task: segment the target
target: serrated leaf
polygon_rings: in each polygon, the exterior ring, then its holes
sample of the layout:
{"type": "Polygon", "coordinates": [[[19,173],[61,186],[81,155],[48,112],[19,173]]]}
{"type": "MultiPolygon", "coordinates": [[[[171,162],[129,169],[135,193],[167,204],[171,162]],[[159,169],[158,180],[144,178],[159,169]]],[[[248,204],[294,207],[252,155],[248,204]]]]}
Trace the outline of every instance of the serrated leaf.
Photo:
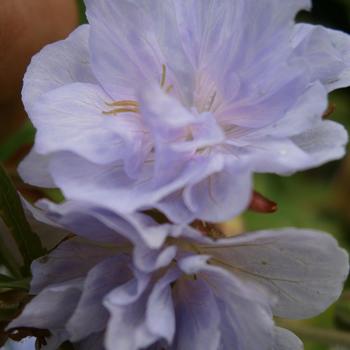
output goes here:
{"type": "Polygon", "coordinates": [[[23,271],[24,275],[28,275],[31,262],[35,259],[45,254],[45,251],[42,246],[39,238],[32,230],[26,219],[24,211],[19,197],[17,192],[2,166],[0,166],[0,216],[9,229],[15,241],[24,261],[23,271]]]}

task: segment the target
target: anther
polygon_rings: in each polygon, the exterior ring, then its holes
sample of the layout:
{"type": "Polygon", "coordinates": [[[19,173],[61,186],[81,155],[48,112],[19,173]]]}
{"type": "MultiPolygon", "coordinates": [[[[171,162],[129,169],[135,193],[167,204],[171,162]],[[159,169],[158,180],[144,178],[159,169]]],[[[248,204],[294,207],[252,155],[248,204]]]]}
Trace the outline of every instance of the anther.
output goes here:
{"type": "Polygon", "coordinates": [[[277,211],[278,207],[276,203],[268,199],[259,193],[255,191],[253,191],[253,193],[249,208],[251,210],[258,213],[273,213],[277,211]]]}
{"type": "Polygon", "coordinates": [[[169,85],[166,89],[166,93],[169,94],[173,89],[174,88],[173,85],[169,85]]]}
{"type": "Polygon", "coordinates": [[[164,64],[162,64],[162,73],[160,85],[162,89],[164,87],[166,79],[166,65],[164,64]]]}
{"type": "Polygon", "coordinates": [[[111,106],[130,106],[137,107],[139,106],[138,102],[137,102],[133,100],[122,100],[120,101],[115,101],[111,103],[107,103],[106,101],[106,105],[111,106]]]}
{"type": "Polygon", "coordinates": [[[328,106],[327,110],[324,112],[323,117],[323,118],[327,118],[332,114],[334,113],[336,109],[336,105],[334,103],[330,103],[328,106]]]}
{"type": "Polygon", "coordinates": [[[119,108],[109,111],[103,111],[102,113],[105,115],[116,115],[120,113],[125,113],[129,112],[134,113],[139,113],[139,109],[135,108],[136,109],[128,108],[119,108]]]}
{"type": "Polygon", "coordinates": [[[211,97],[208,105],[206,109],[207,111],[211,111],[210,110],[212,107],[215,101],[216,95],[217,94],[215,91],[214,93],[211,97]]]}

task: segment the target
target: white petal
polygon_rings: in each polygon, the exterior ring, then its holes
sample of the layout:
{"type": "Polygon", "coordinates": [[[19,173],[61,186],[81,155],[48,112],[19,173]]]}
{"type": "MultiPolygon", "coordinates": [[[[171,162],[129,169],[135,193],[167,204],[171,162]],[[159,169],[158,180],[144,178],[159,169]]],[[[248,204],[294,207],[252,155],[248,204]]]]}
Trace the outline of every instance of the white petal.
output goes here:
{"type": "MultiPolygon", "coordinates": [[[[271,40],[272,36],[282,31],[290,25],[297,11],[310,6],[310,1],[306,0],[294,0],[282,4],[278,1],[238,1],[233,2],[228,0],[221,1],[218,3],[214,0],[206,0],[199,2],[192,0],[184,2],[174,2],[176,10],[176,15],[179,29],[184,47],[192,63],[196,67],[205,66],[210,62],[216,64],[223,63],[224,56],[223,53],[226,53],[226,58],[231,63],[232,56],[239,55],[240,50],[246,46],[257,50],[271,40]],[[271,16],[272,13],[279,14],[275,16],[271,16]],[[225,51],[225,47],[231,50],[225,51]],[[243,18],[248,20],[243,21],[243,18]]],[[[225,65],[221,64],[219,68],[225,68],[225,65]]]]}
{"type": "Polygon", "coordinates": [[[9,328],[25,327],[29,327],[43,329],[60,330],[64,329],[65,324],[73,311],[79,299],[82,286],[82,279],[76,279],[63,283],[47,287],[28,304],[26,306],[20,316],[9,324],[9,328]]]}
{"type": "Polygon", "coordinates": [[[176,317],[176,335],[172,349],[177,350],[184,349],[203,350],[201,349],[217,350],[220,340],[220,315],[213,292],[209,286],[203,280],[192,281],[184,279],[177,282],[174,289],[174,293],[176,317]]]}
{"type": "Polygon", "coordinates": [[[165,88],[171,84],[178,90],[178,85],[184,91],[179,93],[186,99],[191,96],[189,92],[193,91],[192,68],[183,50],[180,40],[172,1],[154,0],[130,1],[124,0],[118,1],[118,6],[111,0],[104,0],[98,1],[90,0],[86,2],[88,19],[91,26],[91,50],[93,66],[96,75],[105,89],[116,99],[124,99],[133,95],[136,89],[144,82],[160,83],[162,75],[162,65],[166,64],[167,68],[165,88]]]}
{"type": "Polygon", "coordinates": [[[313,166],[311,157],[293,142],[286,138],[275,138],[266,136],[262,139],[246,138],[246,143],[244,146],[237,150],[239,157],[251,164],[251,166],[255,172],[285,174],[290,174],[298,170],[313,166]]]}
{"type": "Polygon", "coordinates": [[[263,231],[247,234],[230,239],[217,241],[211,245],[207,245],[199,250],[205,254],[211,255],[214,262],[244,279],[254,280],[270,290],[271,297],[278,296],[277,304],[273,306],[273,311],[276,316],[288,318],[306,318],[314,316],[323,311],[338,298],[342,290],[343,283],[348,273],[348,256],[346,252],[338,247],[336,240],[329,235],[315,231],[292,229],[293,228],[275,231],[263,231]]]}
{"type": "Polygon", "coordinates": [[[328,104],[327,90],[325,88],[321,83],[316,82],[297,100],[294,107],[288,111],[284,117],[275,123],[264,128],[257,130],[249,134],[256,138],[258,136],[263,137],[270,136],[279,137],[288,137],[299,134],[308,129],[311,129],[314,125],[322,120],[322,116],[327,108],[328,104]]]}
{"type": "Polygon", "coordinates": [[[152,170],[146,166],[142,176],[136,181],[133,180],[126,176],[120,164],[116,163],[108,165],[97,165],[87,161],[72,154],[64,153],[60,153],[55,155],[50,165],[50,169],[58,186],[63,191],[65,198],[74,200],[89,201],[94,197],[94,203],[101,206],[120,213],[129,214],[140,208],[147,208],[151,207],[156,203],[170,194],[184,187],[185,185],[203,177],[218,169],[216,163],[217,159],[208,161],[207,157],[199,156],[189,162],[184,159],[184,166],[179,168],[174,174],[170,171],[174,168],[168,167],[168,172],[171,177],[165,183],[157,181],[153,177],[152,170]],[[114,200],[118,197],[118,201],[114,200]]]}
{"type": "Polygon", "coordinates": [[[295,35],[292,43],[296,47],[296,51],[304,61],[303,64],[309,68],[313,75],[313,80],[320,80],[326,87],[330,91],[350,85],[350,36],[343,32],[326,28],[321,26],[316,26],[308,24],[298,24],[295,28],[295,35]]]}
{"type": "Polygon", "coordinates": [[[32,263],[32,272],[33,278],[31,282],[31,293],[36,294],[41,291],[45,287],[55,283],[61,283],[69,279],[73,279],[83,277],[94,265],[112,254],[108,249],[94,245],[78,238],[73,238],[68,241],[62,243],[48,255],[38,259],[32,263]]]}
{"type": "Polygon", "coordinates": [[[130,235],[134,233],[134,231],[128,222],[114,213],[98,208],[89,202],[67,201],[60,204],[57,204],[44,199],[37,202],[36,205],[42,209],[46,217],[70,231],[91,241],[112,243],[116,245],[127,244],[129,241],[122,237],[120,233],[119,228],[127,231],[130,235]],[[110,227],[105,223],[113,220],[114,226],[110,227]]]}
{"type": "Polygon", "coordinates": [[[182,191],[177,191],[155,204],[155,208],[159,210],[164,214],[174,223],[190,223],[195,219],[195,215],[189,209],[185,204],[182,195],[182,191]]]}
{"type": "Polygon", "coordinates": [[[324,121],[317,124],[312,128],[299,135],[292,137],[292,139],[304,152],[308,154],[310,158],[310,162],[304,169],[321,165],[329,161],[338,159],[344,156],[345,152],[345,146],[348,141],[348,136],[347,132],[343,126],[337,123],[330,121],[324,121]]]}
{"type": "Polygon", "coordinates": [[[274,345],[273,350],[302,350],[304,349],[302,341],[294,334],[288,330],[282,328],[276,327],[275,330],[275,335],[274,339],[275,341],[274,345]]]}
{"type": "Polygon", "coordinates": [[[172,291],[170,284],[179,277],[179,272],[175,270],[170,270],[167,274],[158,281],[153,288],[147,303],[146,321],[150,330],[157,336],[166,340],[170,344],[172,343],[175,333],[175,317],[172,291]]]}
{"type": "Polygon", "coordinates": [[[169,246],[163,249],[164,250],[158,249],[150,249],[150,247],[145,245],[141,243],[135,245],[134,250],[133,259],[134,257],[134,263],[140,271],[149,272],[155,271],[162,268],[168,266],[175,257],[177,250],[175,246],[169,246]]]}
{"type": "Polygon", "coordinates": [[[45,212],[33,206],[25,200],[21,198],[27,219],[31,227],[35,233],[37,233],[44,247],[49,251],[58,245],[62,240],[70,234],[65,228],[61,227],[56,223],[48,218],[45,212]]]}
{"type": "MultiPolygon", "coordinates": [[[[183,259],[179,262],[179,266],[188,274],[195,274],[197,279],[194,284],[201,280],[205,281],[212,291],[215,297],[216,308],[220,313],[220,322],[219,327],[221,335],[220,340],[220,349],[256,349],[257,343],[259,346],[259,350],[271,350],[273,339],[273,328],[274,328],[270,306],[270,297],[265,290],[254,283],[242,280],[222,269],[206,263],[207,257],[198,255],[188,257],[183,259]]],[[[189,289],[188,293],[192,293],[189,289]]]]}
{"type": "Polygon", "coordinates": [[[140,276],[137,280],[135,279],[116,289],[109,294],[104,300],[104,304],[110,313],[110,319],[107,327],[105,339],[105,346],[107,350],[121,349],[126,350],[133,350],[147,347],[159,339],[149,329],[146,323],[146,319],[145,315],[146,309],[146,303],[148,298],[149,292],[146,288],[148,287],[149,278],[146,276],[140,276]]]}
{"type": "Polygon", "coordinates": [[[108,311],[103,307],[102,302],[103,298],[113,289],[126,282],[132,277],[131,271],[128,269],[129,259],[122,255],[118,255],[103,261],[90,270],[84,282],[83,290],[78,304],[71,316],[66,325],[66,329],[69,334],[71,342],[79,341],[93,333],[105,330],[108,319],[108,311]]]}
{"type": "Polygon", "coordinates": [[[248,206],[251,195],[251,173],[249,169],[239,162],[232,160],[225,162],[224,167],[217,172],[211,174],[201,181],[187,187],[184,192],[184,199],[187,206],[198,218],[205,220],[218,222],[230,219],[241,212],[248,206]]]}
{"type": "Polygon", "coordinates": [[[98,85],[83,83],[73,83],[56,89],[45,94],[38,98],[31,108],[31,118],[37,130],[35,146],[35,150],[42,154],[46,154],[57,151],[71,151],[83,156],[92,161],[99,163],[110,162],[119,158],[121,154],[121,148],[122,143],[119,137],[110,130],[103,127],[103,122],[105,118],[110,117],[103,114],[103,111],[109,110],[106,103],[111,101],[110,99],[98,85]]]}
{"type": "Polygon", "coordinates": [[[96,81],[90,68],[88,48],[88,43],[90,27],[86,24],[77,28],[67,39],[48,45],[32,58],[31,64],[28,68],[24,78],[24,83],[22,95],[24,104],[26,108],[27,112],[29,112],[34,101],[43,94],[58,87],[75,82],[80,82],[95,83],[96,81]]]}
{"type": "Polygon", "coordinates": [[[18,172],[21,177],[25,182],[34,186],[42,187],[47,188],[55,188],[56,186],[49,172],[49,166],[50,156],[41,155],[36,152],[34,147],[27,156],[21,162],[18,168],[18,172]]]}

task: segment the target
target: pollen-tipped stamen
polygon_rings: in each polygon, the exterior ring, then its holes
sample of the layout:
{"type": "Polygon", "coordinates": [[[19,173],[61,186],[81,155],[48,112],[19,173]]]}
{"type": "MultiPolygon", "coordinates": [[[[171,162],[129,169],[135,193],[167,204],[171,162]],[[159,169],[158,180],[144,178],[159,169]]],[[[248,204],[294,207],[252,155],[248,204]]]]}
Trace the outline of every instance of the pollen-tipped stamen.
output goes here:
{"type": "Polygon", "coordinates": [[[169,85],[166,89],[167,90],[165,90],[167,94],[171,92],[173,89],[174,88],[173,85],[169,85]]]}
{"type": "MultiPolygon", "coordinates": [[[[139,108],[139,104],[137,101],[133,100],[119,100],[121,101],[105,102],[107,106],[112,107],[122,107],[120,108],[115,108],[109,111],[103,111],[102,113],[105,115],[116,115],[120,113],[138,113],[140,112],[139,108]]],[[[166,83],[166,65],[162,63],[162,72],[160,84],[161,88],[164,88],[166,83]]],[[[170,93],[173,89],[173,85],[169,85],[165,88],[166,93],[170,93]]]]}
{"type": "Polygon", "coordinates": [[[107,103],[106,101],[106,105],[111,106],[130,106],[137,107],[139,106],[138,102],[137,102],[133,100],[122,100],[120,101],[115,101],[111,103],[107,103]]]}
{"type": "Polygon", "coordinates": [[[166,80],[166,65],[164,64],[162,64],[162,73],[160,85],[162,89],[163,88],[165,84],[166,80]]]}
{"type": "Polygon", "coordinates": [[[119,108],[109,111],[103,111],[102,113],[105,115],[116,115],[120,113],[129,113],[127,112],[134,113],[138,113],[140,112],[138,108],[119,108]]]}
{"type": "Polygon", "coordinates": [[[118,101],[114,101],[110,103],[105,102],[107,106],[114,107],[122,107],[120,108],[115,108],[109,111],[103,111],[102,113],[105,115],[116,115],[120,113],[125,113],[129,112],[134,113],[139,113],[139,104],[137,101],[131,100],[122,100],[118,101]]]}

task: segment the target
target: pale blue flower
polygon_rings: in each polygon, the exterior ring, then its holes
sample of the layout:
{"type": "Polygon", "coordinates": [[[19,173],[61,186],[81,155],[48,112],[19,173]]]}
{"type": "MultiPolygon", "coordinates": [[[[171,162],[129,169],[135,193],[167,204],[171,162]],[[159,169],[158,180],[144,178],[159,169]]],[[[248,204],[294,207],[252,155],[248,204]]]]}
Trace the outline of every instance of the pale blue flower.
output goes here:
{"type": "Polygon", "coordinates": [[[287,229],[247,233],[233,238],[214,240],[187,226],[156,225],[153,220],[142,215],[127,218],[86,204],[70,202],[58,206],[44,201],[41,206],[46,208],[43,215],[60,226],[79,235],[66,240],[48,255],[34,262],[32,266],[33,278],[30,291],[36,296],[26,307],[20,317],[11,323],[10,327],[29,327],[49,329],[53,335],[49,340],[49,345],[53,348],[67,339],[73,342],[77,349],[113,349],[134,350],[140,349],[199,350],[286,350],[303,348],[300,340],[290,332],[276,327],[273,321],[273,316],[296,319],[308,318],[320,313],[338,298],[348,271],[348,256],[330,235],[310,230],[287,229]]]}
{"type": "Polygon", "coordinates": [[[30,338],[25,338],[25,339],[19,342],[16,342],[11,340],[7,341],[5,345],[0,349],[5,350],[35,350],[35,338],[33,337],[28,337],[30,338]]]}
{"type": "Polygon", "coordinates": [[[350,40],[347,34],[321,27],[294,23],[296,12],[310,6],[309,0],[188,0],[86,0],[89,25],[81,26],[65,40],[48,46],[33,58],[24,80],[23,99],[27,111],[37,130],[36,144],[31,154],[20,166],[20,172],[25,180],[35,185],[61,188],[67,198],[91,201],[119,212],[130,213],[136,210],[157,207],[175,222],[190,221],[195,217],[211,221],[223,221],[246,209],[251,193],[251,172],[267,172],[286,174],[312,167],[343,156],[347,135],[342,126],[331,121],[323,121],[322,116],[327,108],[327,92],[350,84],[350,40]]]}

